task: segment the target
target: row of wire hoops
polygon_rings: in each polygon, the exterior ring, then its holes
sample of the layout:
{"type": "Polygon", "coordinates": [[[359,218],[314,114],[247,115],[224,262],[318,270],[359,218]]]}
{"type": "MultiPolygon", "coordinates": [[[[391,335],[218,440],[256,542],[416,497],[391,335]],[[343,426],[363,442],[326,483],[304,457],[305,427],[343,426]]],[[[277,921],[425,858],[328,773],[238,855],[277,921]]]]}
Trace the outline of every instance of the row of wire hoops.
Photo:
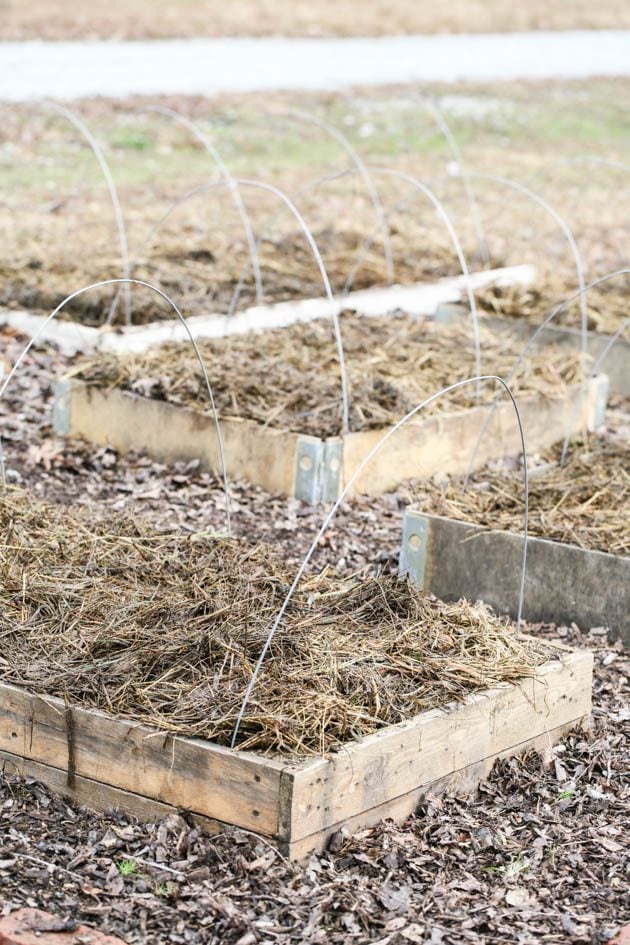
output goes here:
{"type": "MultiPolygon", "coordinates": [[[[575,298],[580,301],[583,383],[597,374],[615,344],[624,333],[630,320],[626,319],[604,347],[588,376],[586,370],[587,338],[586,294],[589,290],[618,277],[630,274],[630,269],[618,269],[585,285],[581,257],[574,237],[565,220],[542,198],[528,187],[505,178],[466,171],[466,189],[471,206],[475,205],[475,220],[482,250],[486,238],[480,227],[470,178],[489,180],[513,189],[531,199],[550,214],[565,236],[574,260],[578,283],[578,290],[556,306],[533,333],[506,378],[482,372],[478,317],[469,269],[453,224],[443,205],[429,187],[412,176],[384,167],[368,167],[339,132],[337,138],[350,154],[355,167],[343,174],[361,174],[371,197],[383,240],[388,272],[392,271],[391,249],[379,194],[372,182],[374,174],[389,176],[408,183],[429,199],[448,231],[465,280],[471,317],[476,369],[474,376],[447,386],[417,405],[385,433],[353,473],[327,513],[300,566],[272,625],[246,688],[234,727],[231,744],[234,748],[250,697],[258,680],[272,641],[298,585],[321,538],[358,477],[398,430],[433,402],[466,385],[474,384],[478,396],[483,382],[498,385],[500,390],[489,407],[471,457],[463,488],[468,482],[481,441],[486,432],[493,412],[502,396],[507,395],[513,408],[521,442],[524,500],[523,550],[518,589],[516,631],[518,635],[522,621],[526,574],[529,503],[526,438],[517,402],[510,387],[512,378],[542,332],[575,298]]],[[[113,178],[100,148],[78,116],[62,106],[50,105],[77,128],[91,147],[103,172],[112,200],[119,236],[124,274],[121,278],[104,280],[78,289],[61,302],[42,323],[27,344],[0,386],[0,400],[31,349],[51,321],[72,301],[84,293],[100,287],[118,285],[124,292],[126,323],[131,324],[131,286],[139,286],[154,292],[168,304],[183,328],[196,356],[214,419],[225,500],[227,535],[232,535],[228,474],[218,412],[209,375],[198,345],[185,317],[169,295],[154,285],[132,277],[123,218],[113,178]]],[[[262,298],[262,285],[255,237],[241,193],[242,187],[265,190],[277,197],[298,223],[317,264],[329,304],[340,368],[342,433],[349,431],[350,397],[339,316],[340,304],[335,298],[321,253],[313,235],[293,200],[279,188],[261,181],[232,177],[212,143],[202,136],[192,123],[171,109],[155,108],[158,112],[183,124],[200,140],[219,168],[222,178],[185,195],[174,206],[198,192],[220,186],[229,187],[242,218],[247,235],[250,260],[254,273],[257,299],[262,298]]],[[[0,436],[0,474],[2,489],[6,494],[6,474],[2,440],[0,436]]],[[[574,420],[570,420],[562,450],[561,463],[565,460],[574,420]]],[[[434,111],[434,116],[448,137],[449,132],[434,111]]],[[[323,122],[324,129],[335,135],[334,127],[323,122]]]]}

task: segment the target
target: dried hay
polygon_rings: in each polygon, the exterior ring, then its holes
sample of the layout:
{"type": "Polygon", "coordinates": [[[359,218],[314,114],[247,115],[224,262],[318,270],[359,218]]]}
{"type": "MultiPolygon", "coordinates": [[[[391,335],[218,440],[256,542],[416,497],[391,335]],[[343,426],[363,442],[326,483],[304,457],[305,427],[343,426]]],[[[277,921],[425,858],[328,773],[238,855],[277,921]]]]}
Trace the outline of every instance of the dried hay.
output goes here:
{"type": "MultiPolygon", "coordinates": [[[[522,319],[534,326],[540,325],[563,300],[574,294],[577,288],[557,280],[539,287],[493,286],[484,288],[475,293],[476,301],[480,309],[492,315],[509,318],[522,319]]],[[[595,287],[586,294],[588,330],[611,335],[615,333],[628,317],[629,289],[618,279],[595,287]]],[[[551,326],[581,329],[581,309],[579,298],[567,305],[551,322],[551,326]]]]}
{"type": "MultiPolygon", "coordinates": [[[[531,535],[619,555],[630,555],[630,531],[628,527],[628,510],[630,506],[630,443],[622,437],[600,437],[592,435],[573,441],[565,465],[557,466],[563,445],[559,443],[542,455],[540,471],[533,470],[529,480],[529,531],[531,535]]],[[[440,484],[433,482],[415,483],[412,491],[413,499],[424,511],[487,526],[499,530],[521,531],[523,524],[524,503],[522,470],[488,466],[473,476],[466,491],[462,493],[460,480],[449,480],[440,484]]]]}
{"type": "MultiPolygon", "coordinates": [[[[196,241],[187,232],[185,244],[181,239],[160,242],[160,251],[146,255],[134,265],[133,276],[162,288],[186,315],[225,314],[248,259],[243,246],[231,239],[214,236],[212,240],[196,241]]],[[[22,257],[0,263],[0,304],[48,314],[78,287],[121,276],[120,260],[109,253],[87,263],[80,250],[61,259],[50,258],[50,247],[45,240],[40,250],[33,248],[28,259],[22,257]]],[[[324,296],[320,271],[302,233],[294,232],[261,241],[258,253],[265,303],[324,296]]],[[[351,289],[388,285],[387,273],[381,244],[376,240],[364,250],[365,234],[358,230],[324,228],[315,234],[334,292],[340,292],[361,258],[351,289]]],[[[451,248],[427,243],[425,235],[416,233],[413,239],[401,232],[392,234],[396,281],[406,283],[460,274],[451,248]]],[[[69,303],[60,313],[59,318],[97,327],[104,324],[118,289],[110,286],[92,290],[69,303]]],[[[173,319],[173,311],[152,292],[132,286],[133,325],[173,319]]],[[[250,268],[246,270],[237,310],[256,303],[255,283],[250,268]]],[[[125,324],[124,307],[119,304],[113,319],[115,325],[125,324]]],[[[502,265],[499,259],[491,265],[502,265]]]]}
{"type": "MultiPolygon", "coordinates": [[[[202,533],[186,537],[154,531],[149,524],[131,516],[103,517],[39,502],[25,493],[13,491],[0,501],[3,541],[0,556],[0,677],[35,692],[65,696],[71,704],[95,707],[172,732],[228,744],[243,694],[273,619],[285,596],[294,571],[274,558],[269,549],[202,533]]],[[[439,602],[392,575],[337,577],[327,571],[304,578],[277,633],[244,720],[240,747],[296,755],[334,749],[351,740],[499,682],[531,676],[550,653],[545,644],[515,637],[514,627],[479,604],[439,602]]]]}

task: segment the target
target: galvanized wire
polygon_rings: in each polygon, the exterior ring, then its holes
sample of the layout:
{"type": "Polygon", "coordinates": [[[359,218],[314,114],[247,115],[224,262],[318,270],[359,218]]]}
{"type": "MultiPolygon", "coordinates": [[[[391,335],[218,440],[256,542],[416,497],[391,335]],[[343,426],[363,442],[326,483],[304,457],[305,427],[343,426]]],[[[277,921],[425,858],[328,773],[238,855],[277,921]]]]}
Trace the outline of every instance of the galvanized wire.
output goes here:
{"type": "Polygon", "coordinates": [[[582,344],[582,373],[586,378],[587,370],[587,313],[584,276],[582,260],[578,247],[571,229],[566,221],[543,197],[521,183],[501,176],[476,172],[470,172],[472,176],[478,179],[500,184],[515,190],[532,200],[550,214],[561,230],[567,241],[574,260],[580,294],[582,344]]]}
{"type": "MultiPolygon", "coordinates": [[[[125,316],[127,325],[131,325],[131,294],[130,290],[131,276],[127,238],[124,218],[115,182],[102,149],[80,117],[66,107],[50,101],[46,106],[55,111],[72,123],[88,143],[99,165],[108,188],[114,212],[115,221],[118,233],[120,249],[122,260],[123,278],[121,282],[126,284],[125,299],[125,316]]],[[[113,315],[115,301],[110,314],[113,315]]]]}
{"type": "Polygon", "coordinates": [[[69,302],[90,290],[110,285],[118,285],[124,282],[129,282],[135,285],[150,289],[167,302],[185,329],[198,361],[212,408],[218,444],[225,498],[227,533],[231,537],[231,524],[229,491],[225,457],[218,414],[206,367],[196,342],[185,319],[174,301],[162,290],[144,281],[135,279],[108,279],[83,287],[66,297],[38,327],[20,354],[8,375],[0,387],[0,401],[4,395],[11,381],[32,347],[48,325],[69,302]]]}
{"type": "Polygon", "coordinates": [[[222,177],[226,182],[232,195],[236,209],[241,217],[246,236],[251,265],[254,276],[257,303],[262,304],[263,298],[262,278],[257,250],[257,245],[249,213],[244,202],[237,182],[227,167],[213,141],[199,129],[197,125],[188,118],[175,110],[162,106],[152,105],[147,107],[148,110],[172,119],[188,129],[211,156],[217,166],[222,177]]]}
{"type": "MultiPolygon", "coordinates": [[[[597,279],[574,293],[554,308],[532,335],[516,360],[507,378],[507,383],[510,383],[516,372],[542,332],[572,301],[589,290],[618,276],[630,274],[630,268],[624,268],[610,273],[597,279]]],[[[498,402],[498,396],[488,408],[488,412],[486,416],[472,453],[471,459],[462,486],[462,492],[466,489],[471,475],[477,453],[498,402]]],[[[624,323],[603,352],[606,354],[623,329],[626,323],[624,323]]],[[[596,363],[601,364],[602,354],[596,363]]]]}
{"type": "MultiPolygon", "coordinates": [[[[272,193],[282,201],[297,221],[306,239],[318,267],[326,295],[330,305],[338,358],[340,367],[342,410],[342,434],[349,431],[349,393],[344,351],[339,319],[340,305],[335,299],[325,265],[317,243],[310,229],[292,199],[281,190],[273,185],[252,179],[234,178],[234,182],[240,187],[247,186],[272,193]]],[[[148,241],[164,221],[175,209],[193,197],[211,190],[217,187],[226,186],[225,181],[213,181],[194,188],[176,201],[155,225],[147,236],[148,241]]]]}
{"type": "MultiPolygon", "coordinates": [[[[614,346],[630,323],[630,318],[627,318],[622,324],[608,342],[595,361],[591,371],[590,379],[594,378],[599,372],[606,358],[614,346]]],[[[563,444],[559,464],[561,467],[565,463],[568,451],[569,443],[573,432],[573,428],[578,410],[582,400],[584,389],[581,389],[572,412],[563,444]]]]}
{"type": "MultiPolygon", "coordinates": [[[[324,119],[299,109],[289,109],[284,112],[287,116],[296,118],[307,123],[314,125],[327,133],[346,151],[356,168],[364,183],[370,200],[373,206],[378,228],[380,232],[383,246],[386,269],[386,276],[388,283],[392,283],[394,274],[390,234],[379,192],[375,185],[369,170],[361,156],[348,139],[338,128],[324,119]]],[[[271,114],[277,114],[276,109],[271,114]]]]}
{"type": "Polygon", "coordinates": [[[476,233],[479,246],[479,254],[484,264],[488,263],[490,258],[484,230],[474,189],[461,150],[445,117],[433,100],[420,97],[414,97],[414,101],[428,111],[439,128],[449,148],[457,166],[458,174],[461,178],[476,233]]]}
{"type": "Polygon", "coordinates": [[[523,555],[520,579],[516,631],[518,636],[522,620],[527,557],[528,519],[529,514],[527,456],[524,431],[517,403],[507,383],[500,377],[493,375],[482,376],[465,379],[440,390],[415,407],[385,433],[355,470],[339,496],[331,507],[299,568],[270,630],[245,692],[232,735],[231,748],[235,747],[239,729],[252,691],[257,681],[272,641],[300,580],[304,573],[314,552],[336,513],[358,477],[381,449],[398,430],[427,406],[441,396],[468,384],[489,381],[500,383],[510,398],[515,412],[524,459],[523,468],[524,496],[524,532],[523,555]]]}

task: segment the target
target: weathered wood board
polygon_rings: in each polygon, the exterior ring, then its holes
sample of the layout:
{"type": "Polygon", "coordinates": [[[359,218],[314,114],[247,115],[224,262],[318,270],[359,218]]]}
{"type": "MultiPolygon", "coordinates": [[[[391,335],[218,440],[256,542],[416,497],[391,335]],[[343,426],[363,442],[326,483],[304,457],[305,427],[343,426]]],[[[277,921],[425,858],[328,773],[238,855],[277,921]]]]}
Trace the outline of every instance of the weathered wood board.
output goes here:
{"type": "MultiPolygon", "coordinates": [[[[601,354],[605,356],[599,367],[609,378],[610,392],[630,397],[630,331],[619,337],[610,348],[612,336],[588,331],[587,336],[587,353],[596,363],[601,354]]],[[[534,343],[534,347],[539,349],[548,346],[562,346],[578,353],[582,348],[582,332],[578,329],[558,326],[551,324],[543,329],[534,343]]],[[[537,328],[526,321],[497,316],[484,315],[480,322],[494,333],[503,333],[527,343],[537,328]]],[[[435,315],[435,320],[443,324],[466,323],[470,317],[465,305],[445,303],[437,308],[435,315]]]]}
{"type": "Polygon", "coordinates": [[[207,742],[159,733],[135,722],[116,719],[96,710],[67,706],[60,699],[35,695],[10,685],[0,683],[0,764],[36,778],[95,810],[114,805],[147,820],[162,817],[174,809],[184,809],[208,830],[215,831],[228,824],[251,830],[275,843],[293,859],[325,846],[329,837],[344,825],[357,829],[386,817],[403,818],[414,811],[425,792],[452,788],[469,792],[490,770],[496,759],[532,748],[545,749],[571,728],[587,720],[591,709],[592,653],[557,647],[557,658],[539,667],[536,676],[474,694],[438,710],[427,711],[414,718],[347,745],[336,754],[291,762],[228,749],[207,742]]]}
{"type": "MultiPolygon", "coordinates": [[[[56,385],[53,424],[58,435],[82,436],[98,445],[110,445],[120,451],[143,450],[160,462],[200,460],[204,468],[220,473],[218,444],[213,416],[191,408],[181,407],[115,389],[100,389],[76,380],[61,379],[56,385]]],[[[249,420],[227,419],[220,422],[228,476],[242,478],[265,489],[312,502],[333,500],[386,431],[366,431],[325,440],[262,426],[249,420]]],[[[456,476],[466,471],[489,408],[485,405],[411,420],[391,438],[353,483],[352,494],[378,495],[393,489],[405,480],[449,473],[456,476]]],[[[603,421],[608,379],[604,376],[591,380],[585,388],[570,388],[565,396],[552,399],[533,394],[519,399],[519,408],[529,450],[543,450],[565,435],[570,425],[575,433],[596,428],[603,421]]],[[[513,407],[506,398],[497,407],[476,456],[475,468],[479,468],[490,460],[520,453],[521,443],[513,407]]]]}
{"type": "MultiPolygon", "coordinates": [[[[486,602],[499,612],[516,616],[517,611],[524,541],[523,534],[494,530],[461,521],[423,513],[419,510],[407,509],[405,516],[399,569],[421,587],[444,599],[467,598],[486,602]]],[[[576,546],[529,536],[527,547],[527,563],[523,615],[527,620],[561,623],[575,622],[584,629],[597,626],[608,626],[612,639],[621,638],[626,645],[630,644],[630,558],[583,549],[576,546]]]]}

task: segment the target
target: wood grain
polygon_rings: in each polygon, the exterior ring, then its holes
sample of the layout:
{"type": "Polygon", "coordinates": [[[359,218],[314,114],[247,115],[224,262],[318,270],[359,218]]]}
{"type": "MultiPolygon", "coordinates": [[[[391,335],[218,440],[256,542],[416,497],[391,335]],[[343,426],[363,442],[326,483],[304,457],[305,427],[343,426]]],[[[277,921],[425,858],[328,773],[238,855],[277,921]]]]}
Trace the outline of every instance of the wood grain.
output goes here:
{"type": "MultiPolygon", "coordinates": [[[[271,759],[234,751],[199,740],[178,738],[129,721],[121,721],[96,710],[73,707],[74,779],[87,778],[208,817],[253,830],[266,836],[275,836],[278,831],[280,774],[283,766],[271,759]]],[[[64,702],[59,699],[34,695],[16,687],[0,683],[0,750],[68,772],[68,736],[64,702]]]]}
{"type": "Polygon", "coordinates": [[[464,770],[470,765],[493,757],[564,725],[576,722],[591,714],[592,652],[581,651],[571,652],[561,651],[561,657],[540,667],[536,677],[468,696],[463,703],[425,712],[414,719],[388,728],[369,736],[328,758],[315,761],[294,772],[290,829],[290,841],[295,842],[416,790],[421,786],[464,770]]]}
{"type": "MultiPolygon", "coordinates": [[[[24,758],[6,751],[0,751],[0,769],[8,775],[17,773],[26,778],[32,778],[39,781],[55,792],[79,805],[96,812],[102,812],[111,809],[117,809],[144,822],[157,822],[171,814],[180,812],[176,807],[86,778],[75,777],[73,786],[68,785],[66,771],[24,758]]],[[[228,825],[206,817],[186,813],[186,819],[199,825],[206,833],[217,834],[224,830],[228,825]]]]}
{"type": "MultiPolygon", "coordinates": [[[[413,419],[398,430],[353,483],[351,494],[379,495],[392,490],[405,480],[448,474],[461,475],[466,473],[481,429],[488,412],[488,405],[440,414],[424,419],[413,419]]],[[[565,436],[571,417],[574,433],[594,428],[600,379],[596,378],[588,384],[587,392],[578,400],[579,387],[570,388],[566,396],[555,399],[534,395],[517,399],[529,451],[536,451],[546,448],[565,436]]],[[[479,469],[490,460],[520,453],[522,448],[514,409],[507,396],[497,406],[477,454],[473,469],[479,469]]],[[[343,481],[348,482],[353,473],[382,438],[384,429],[349,434],[344,437],[343,481]]]]}
{"type": "Polygon", "coordinates": [[[427,794],[438,795],[448,792],[463,795],[469,794],[484,780],[488,777],[495,763],[500,759],[529,751],[546,752],[571,730],[587,722],[589,716],[584,716],[512,746],[504,751],[472,763],[463,768],[444,777],[421,785],[405,794],[394,798],[339,822],[330,825],[316,833],[280,845],[282,852],[292,860],[303,860],[313,852],[325,849],[331,836],[343,826],[350,831],[366,828],[386,819],[401,821],[415,812],[427,794]]]}
{"type": "MultiPolygon", "coordinates": [[[[161,462],[169,463],[199,459],[202,467],[220,475],[221,467],[214,417],[195,409],[173,405],[116,389],[102,390],[72,379],[69,433],[74,436],[82,436],[98,445],[110,445],[124,454],[130,450],[142,450],[161,462]]],[[[220,422],[228,476],[243,478],[269,491],[293,495],[298,434],[264,427],[253,421],[229,419],[220,422]]]]}
{"type": "MultiPolygon", "coordinates": [[[[584,629],[596,626],[607,626],[613,639],[621,638],[626,644],[630,644],[630,615],[628,605],[628,588],[630,584],[630,557],[613,555],[543,538],[529,537],[527,545],[527,564],[523,610],[524,619],[536,622],[576,623],[584,629]]],[[[519,589],[524,540],[522,534],[490,529],[454,519],[426,514],[408,508],[405,516],[404,535],[421,532],[425,535],[424,548],[425,569],[421,586],[442,599],[458,599],[463,596],[475,600],[483,600],[499,612],[515,616],[518,609],[519,589]]],[[[401,560],[403,568],[406,548],[404,544],[401,560]]]]}

